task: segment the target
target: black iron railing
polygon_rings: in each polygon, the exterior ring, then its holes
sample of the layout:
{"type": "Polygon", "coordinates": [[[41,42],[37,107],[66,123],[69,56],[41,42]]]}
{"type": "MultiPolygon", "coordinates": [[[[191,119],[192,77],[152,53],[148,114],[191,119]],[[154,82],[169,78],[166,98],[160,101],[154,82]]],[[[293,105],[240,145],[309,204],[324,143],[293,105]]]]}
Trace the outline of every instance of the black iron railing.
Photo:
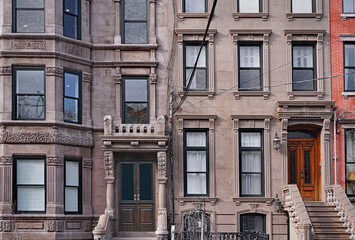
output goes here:
{"type": "MultiPolygon", "coordinates": [[[[233,233],[225,232],[221,232],[215,233],[208,232],[204,233],[204,240],[269,240],[269,235],[265,233],[259,232],[239,232],[233,233]]],[[[193,232],[186,231],[179,234],[180,236],[179,240],[200,240],[201,238],[201,233],[193,232]]]]}

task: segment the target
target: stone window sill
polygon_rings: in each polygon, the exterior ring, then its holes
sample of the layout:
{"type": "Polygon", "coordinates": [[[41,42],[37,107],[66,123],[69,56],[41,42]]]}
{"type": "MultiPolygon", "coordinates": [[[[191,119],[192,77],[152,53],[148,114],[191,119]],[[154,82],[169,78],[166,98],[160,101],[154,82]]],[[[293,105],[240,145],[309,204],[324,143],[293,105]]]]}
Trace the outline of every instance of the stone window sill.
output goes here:
{"type": "MultiPolygon", "coordinates": [[[[187,95],[190,96],[208,96],[209,99],[212,99],[215,93],[215,91],[198,91],[190,90],[187,95]]],[[[179,96],[183,96],[185,92],[181,91],[183,92],[178,92],[179,96]]]]}
{"type": "Polygon", "coordinates": [[[177,13],[177,15],[180,20],[184,20],[184,18],[204,18],[208,19],[210,17],[210,13],[177,13]]]}
{"type": "Polygon", "coordinates": [[[345,20],[348,18],[355,18],[355,13],[344,13],[342,14],[341,15],[342,19],[345,20]]]}
{"type": "Polygon", "coordinates": [[[322,16],[322,13],[286,13],[286,16],[289,21],[293,21],[293,18],[316,18],[317,21],[321,21],[320,20],[322,16]]]}
{"type": "Polygon", "coordinates": [[[287,92],[289,99],[289,100],[293,100],[295,96],[299,96],[312,97],[312,96],[317,97],[318,100],[322,100],[324,95],[324,92],[314,91],[290,91],[292,92],[287,92]]]}
{"type": "Polygon", "coordinates": [[[271,206],[271,205],[274,200],[274,198],[255,197],[254,197],[241,197],[237,198],[233,198],[233,202],[234,202],[236,206],[240,206],[241,203],[257,203],[255,202],[261,203],[265,203],[268,205],[266,206],[271,206]]]}
{"type": "Polygon", "coordinates": [[[176,200],[181,204],[179,205],[184,205],[184,203],[200,203],[204,202],[204,203],[208,202],[212,205],[210,206],[215,206],[215,205],[218,200],[218,198],[204,197],[183,197],[179,198],[176,198],[176,200]]]}
{"type": "Polygon", "coordinates": [[[234,96],[235,96],[235,100],[239,100],[240,98],[240,96],[263,96],[264,100],[267,100],[270,94],[270,92],[268,91],[235,91],[237,92],[233,92],[234,96]]]}
{"type": "Polygon", "coordinates": [[[355,92],[342,92],[342,94],[344,98],[345,99],[346,99],[350,96],[355,96],[355,92]]]}
{"type": "Polygon", "coordinates": [[[232,15],[235,21],[238,21],[240,17],[241,18],[262,18],[263,21],[266,21],[268,17],[269,13],[232,13],[232,15]]]}

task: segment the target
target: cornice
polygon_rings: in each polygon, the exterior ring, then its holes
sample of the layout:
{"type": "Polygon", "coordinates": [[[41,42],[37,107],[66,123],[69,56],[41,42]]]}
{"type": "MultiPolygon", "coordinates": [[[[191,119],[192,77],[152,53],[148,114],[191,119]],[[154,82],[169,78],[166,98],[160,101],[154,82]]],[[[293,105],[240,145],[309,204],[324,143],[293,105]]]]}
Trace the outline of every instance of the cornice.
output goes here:
{"type": "Polygon", "coordinates": [[[96,130],[103,131],[103,129],[99,128],[95,128],[91,126],[87,126],[83,125],[73,124],[61,122],[57,122],[37,121],[2,121],[1,123],[0,121],[0,126],[6,126],[4,127],[11,126],[32,126],[39,127],[37,126],[50,127],[60,127],[72,129],[89,131],[93,131],[94,129],[96,130]]]}
{"type": "Polygon", "coordinates": [[[256,34],[254,35],[259,34],[271,34],[272,32],[272,30],[270,29],[231,29],[229,30],[230,34],[256,34]]]}
{"type": "Polygon", "coordinates": [[[271,115],[231,115],[231,117],[234,121],[234,119],[245,120],[260,120],[271,119],[274,117],[271,115]]]}
{"type": "MultiPolygon", "coordinates": [[[[178,34],[199,34],[201,35],[205,33],[205,29],[186,29],[178,28],[180,29],[175,29],[175,33],[178,34]]],[[[217,33],[217,29],[209,29],[208,32],[208,34],[215,34],[217,33]]]]}
{"type": "Polygon", "coordinates": [[[339,123],[344,124],[355,124],[355,118],[338,118],[339,123]]]}
{"type": "Polygon", "coordinates": [[[213,119],[217,119],[217,115],[200,115],[191,114],[187,115],[176,115],[175,118],[177,119],[181,119],[186,120],[184,119],[202,120],[207,119],[205,120],[213,119]]]}
{"type": "Polygon", "coordinates": [[[316,101],[277,101],[276,104],[277,107],[286,106],[333,106],[335,103],[335,101],[322,101],[318,100],[316,101]]]}
{"type": "Polygon", "coordinates": [[[326,30],[320,30],[304,29],[285,29],[284,32],[285,35],[289,34],[302,35],[309,35],[314,34],[312,35],[325,34],[326,32],[326,30]]]}

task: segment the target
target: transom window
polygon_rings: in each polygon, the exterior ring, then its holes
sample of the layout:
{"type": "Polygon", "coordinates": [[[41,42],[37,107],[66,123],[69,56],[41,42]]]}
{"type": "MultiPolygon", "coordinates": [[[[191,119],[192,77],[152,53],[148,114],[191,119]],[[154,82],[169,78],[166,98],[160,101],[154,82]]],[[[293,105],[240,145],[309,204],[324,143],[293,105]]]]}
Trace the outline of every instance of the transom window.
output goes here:
{"type": "Polygon", "coordinates": [[[183,12],[190,13],[202,13],[207,12],[207,0],[183,0],[183,12]]]}
{"type": "Polygon", "coordinates": [[[292,87],[293,91],[312,91],[316,90],[316,81],[312,80],[316,78],[315,61],[315,44],[295,44],[292,46],[293,62],[292,83],[292,87]]]}
{"type": "Polygon", "coordinates": [[[123,10],[122,14],[123,18],[123,43],[130,44],[144,44],[148,42],[148,36],[147,15],[148,15],[147,0],[123,0],[123,10]]]}
{"type": "Polygon", "coordinates": [[[241,196],[264,196],[263,177],[263,135],[261,131],[246,131],[241,131],[240,136],[240,180],[241,196]]]}
{"type": "Polygon", "coordinates": [[[20,120],[45,120],[45,74],[43,68],[36,68],[15,67],[13,70],[13,119],[20,120]]]}
{"type": "Polygon", "coordinates": [[[261,58],[262,60],[261,53],[261,44],[254,44],[252,45],[240,45],[239,48],[239,61],[238,59],[239,65],[239,90],[252,90],[250,91],[262,90],[262,76],[261,65],[262,67],[261,58]]]}
{"type": "Polygon", "coordinates": [[[130,78],[126,77],[124,79],[123,90],[124,88],[123,95],[123,123],[140,124],[145,124],[149,123],[149,110],[148,112],[149,105],[148,82],[148,78],[130,78]]]}
{"type": "Polygon", "coordinates": [[[346,158],[345,156],[346,162],[346,189],[347,195],[354,196],[355,196],[355,129],[349,129],[345,131],[346,150],[345,148],[346,158]]]}
{"type": "Polygon", "coordinates": [[[355,13],[355,0],[343,0],[343,13],[355,13]]]}
{"type": "Polygon", "coordinates": [[[64,0],[63,3],[64,3],[63,10],[64,8],[63,15],[63,28],[64,36],[71,37],[71,38],[80,39],[80,28],[81,22],[80,15],[80,0],[64,0]]]}
{"type": "Polygon", "coordinates": [[[43,33],[45,30],[45,9],[44,0],[13,0],[13,32],[20,33],[43,33]]]}
{"type": "Polygon", "coordinates": [[[81,213],[81,194],[82,196],[81,189],[81,173],[82,175],[81,168],[81,161],[79,160],[69,159],[65,159],[65,213],[68,214],[81,213]]]}
{"type": "MultiPolygon", "coordinates": [[[[207,49],[206,45],[203,45],[201,53],[197,65],[194,76],[190,85],[190,90],[206,90],[208,85],[207,82],[208,77],[207,74],[208,69],[207,64],[207,49]]],[[[184,66],[185,64],[184,71],[184,87],[186,88],[191,75],[200,49],[201,43],[198,42],[194,43],[184,43],[184,66]]]]}
{"type": "Polygon", "coordinates": [[[207,131],[194,131],[185,131],[184,138],[184,156],[185,162],[184,166],[185,172],[185,196],[203,195],[208,196],[208,168],[209,170],[208,161],[208,146],[207,131]]]}
{"type": "Polygon", "coordinates": [[[316,0],[291,0],[292,4],[291,5],[291,9],[292,13],[313,13],[315,12],[315,8],[316,0]]]}
{"type": "Polygon", "coordinates": [[[262,0],[238,0],[238,12],[241,13],[257,13],[262,12],[262,0]]]}
{"type": "Polygon", "coordinates": [[[65,70],[64,75],[64,121],[69,122],[77,123],[81,123],[81,74],[78,72],[71,71],[65,70]]]}
{"type": "Polygon", "coordinates": [[[249,214],[244,214],[240,215],[240,226],[241,232],[250,231],[254,231],[266,233],[266,218],[264,214],[248,213],[249,214]]]}
{"type": "Polygon", "coordinates": [[[355,43],[348,43],[344,44],[344,90],[347,91],[355,91],[355,43]]]}

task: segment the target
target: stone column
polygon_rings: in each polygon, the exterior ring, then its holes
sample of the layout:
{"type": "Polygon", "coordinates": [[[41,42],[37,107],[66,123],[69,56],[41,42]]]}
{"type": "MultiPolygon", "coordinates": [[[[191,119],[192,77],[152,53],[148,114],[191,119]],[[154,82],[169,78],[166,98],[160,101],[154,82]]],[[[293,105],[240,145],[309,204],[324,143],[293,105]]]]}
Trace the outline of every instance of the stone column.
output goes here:
{"type": "Polygon", "coordinates": [[[156,18],[156,12],[155,8],[156,0],[149,0],[149,21],[148,19],[149,25],[149,43],[152,44],[156,44],[156,34],[155,30],[156,26],[156,21],[155,16],[156,18]]]}
{"type": "Polygon", "coordinates": [[[288,123],[288,119],[282,119],[281,122],[281,152],[283,161],[282,170],[282,185],[287,185],[288,183],[288,161],[287,136],[288,123]]]}
{"type": "Polygon", "coordinates": [[[64,214],[64,188],[63,190],[64,180],[63,178],[64,174],[64,158],[56,156],[47,156],[47,176],[46,180],[47,184],[46,189],[47,187],[47,193],[46,214],[64,214]]]}
{"type": "Polygon", "coordinates": [[[12,172],[12,164],[13,160],[11,156],[1,156],[0,159],[0,214],[12,214],[13,211],[12,206],[12,185],[13,187],[12,180],[13,179],[12,172]]]}
{"type": "Polygon", "coordinates": [[[116,44],[121,44],[121,11],[121,0],[115,0],[115,5],[116,19],[115,23],[116,23],[115,29],[115,33],[114,42],[116,44]]]}
{"type": "Polygon", "coordinates": [[[166,190],[167,176],[167,171],[166,152],[159,152],[157,153],[158,163],[158,178],[159,190],[158,211],[158,218],[156,235],[158,240],[168,239],[167,222],[167,211],[166,196],[167,188],[166,190]]]}
{"type": "Polygon", "coordinates": [[[83,189],[83,213],[84,215],[88,215],[92,214],[92,196],[91,198],[92,192],[91,193],[92,185],[91,187],[92,177],[92,167],[93,163],[92,159],[86,158],[84,158],[83,161],[83,169],[82,167],[83,173],[83,185],[82,183],[83,189]]]}
{"type": "Polygon", "coordinates": [[[106,203],[105,214],[110,216],[113,217],[114,213],[114,165],[113,152],[111,151],[105,151],[104,154],[105,169],[105,173],[106,187],[107,185],[106,192],[106,203]]]}

